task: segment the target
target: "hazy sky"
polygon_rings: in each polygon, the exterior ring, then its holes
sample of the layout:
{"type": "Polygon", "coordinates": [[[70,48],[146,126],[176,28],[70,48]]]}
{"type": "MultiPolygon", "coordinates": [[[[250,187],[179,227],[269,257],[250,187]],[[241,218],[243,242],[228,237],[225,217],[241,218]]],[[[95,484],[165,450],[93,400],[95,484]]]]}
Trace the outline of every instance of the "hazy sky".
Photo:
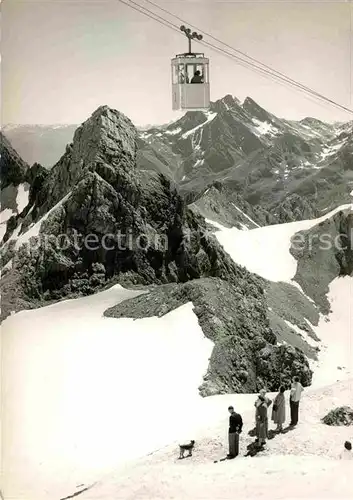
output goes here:
{"type": "MultiPolygon", "coordinates": [[[[115,0],[2,0],[2,123],[81,123],[99,106],[106,104],[125,113],[138,125],[168,122],[177,116],[171,109],[170,59],[187,48],[187,41],[183,34],[176,33],[115,0]]],[[[345,106],[353,108],[352,85],[352,35],[353,2],[344,0],[322,1],[276,1],[154,0],[158,4],[223,41],[243,51],[345,106]]],[[[240,66],[225,56],[195,44],[195,49],[202,51],[210,58],[211,92],[212,101],[231,93],[241,99],[250,96],[267,109],[280,116],[295,118],[313,116],[328,120],[349,120],[353,116],[317,102],[240,66]]],[[[167,16],[142,0],[133,0],[165,17],[167,16]]],[[[168,18],[179,26],[179,20],[168,18]]]]}

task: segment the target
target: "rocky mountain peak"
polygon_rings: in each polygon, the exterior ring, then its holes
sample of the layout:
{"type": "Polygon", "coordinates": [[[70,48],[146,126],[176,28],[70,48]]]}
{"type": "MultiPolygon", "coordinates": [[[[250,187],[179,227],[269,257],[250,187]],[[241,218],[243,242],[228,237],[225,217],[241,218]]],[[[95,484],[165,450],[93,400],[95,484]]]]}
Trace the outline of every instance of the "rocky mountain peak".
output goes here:
{"type": "Polygon", "coordinates": [[[310,125],[325,125],[322,121],[318,119],[313,117],[308,116],[301,120],[300,119],[300,123],[310,125]]]}
{"type": "Polygon", "coordinates": [[[240,101],[235,97],[230,94],[227,94],[226,96],[216,102],[220,105],[222,105],[228,110],[235,107],[236,106],[240,106],[240,101]]]}
{"type": "Polygon", "coordinates": [[[230,112],[237,110],[238,111],[242,111],[241,108],[241,104],[239,100],[235,97],[230,94],[228,94],[222,98],[217,100],[217,101],[211,103],[210,109],[211,111],[225,115],[230,112]]]}
{"type": "Polygon", "coordinates": [[[98,152],[106,152],[112,155],[120,154],[123,151],[129,153],[133,159],[136,154],[136,141],[137,131],[131,120],[122,113],[105,105],[100,107],[75,131],[73,142],[73,153],[77,153],[83,160],[87,159],[89,160],[98,152]]]}
{"type": "Polygon", "coordinates": [[[183,132],[186,132],[207,121],[206,114],[202,111],[196,110],[198,111],[187,111],[185,115],[173,125],[172,126],[171,128],[174,128],[176,124],[180,127],[182,127],[183,132]]]}
{"type": "Polygon", "coordinates": [[[108,182],[114,184],[124,171],[128,175],[136,167],[137,131],[133,124],[124,114],[105,105],[98,108],[75,132],[72,143],[66,146],[65,153],[52,169],[42,189],[42,194],[38,197],[48,200],[41,205],[40,213],[44,213],[56,204],[84,178],[94,172],[108,182]]]}
{"type": "Polygon", "coordinates": [[[242,106],[245,111],[246,111],[252,116],[262,121],[272,121],[272,117],[270,113],[269,113],[257,103],[250,97],[246,97],[244,101],[242,106]]]}

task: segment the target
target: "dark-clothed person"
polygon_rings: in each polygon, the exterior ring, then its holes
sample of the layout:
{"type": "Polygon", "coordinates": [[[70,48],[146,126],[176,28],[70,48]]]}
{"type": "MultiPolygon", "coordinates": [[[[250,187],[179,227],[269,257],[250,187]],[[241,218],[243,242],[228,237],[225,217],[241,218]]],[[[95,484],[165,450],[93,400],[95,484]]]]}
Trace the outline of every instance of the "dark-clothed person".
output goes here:
{"type": "Polygon", "coordinates": [[[229,441],[229,453],[226,458],[235,458],[239,453],[239,435],[242,431],[243,423],[241,415],[234,411],[234,407],[230,406],[228,410],[230,414],[229,421],[229,431],[228,435],[229,441]]]}
{"type": "Polygon", "coordinates": [[[303,390],[303,387],[299,381],[299,377],[295,376],[293,380],[290,396],[290,407],[291,419],[290,426],[292,427],[297,425],[299,417],[299,405],[301,397],[301,394],[303,390]]]}
{"type": "Polygon", "coordinates": [[[191,83],[203,83],[203,78],[200,72],[201,71],[196,71],[194,74],[194,75],[191,80],[191,83]]]}

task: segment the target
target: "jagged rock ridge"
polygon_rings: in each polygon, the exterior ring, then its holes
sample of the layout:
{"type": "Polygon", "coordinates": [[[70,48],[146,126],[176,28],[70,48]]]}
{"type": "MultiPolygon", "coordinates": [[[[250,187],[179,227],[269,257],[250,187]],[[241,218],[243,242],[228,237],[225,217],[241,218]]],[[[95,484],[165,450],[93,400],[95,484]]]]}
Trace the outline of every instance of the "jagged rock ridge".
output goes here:
{"type": "Polygon", "coordinates": [[[21,158],[4,135],[1,132],[0,154],[1,155],[0,164],[1,207],[0,208],[1,215],[0,228],[0,241],[2,240],[7,230],[8,225],[11,231],[16,227],[15,221],[17,216],[27,204],[29,185],[28,180],[29,167],[21,158]]]}
{"type": "Polygon", "coordinates": [[[22,183],[26,181],[26,173],[28,166],[22,159],[14,149],[9,142],[2,132],[0,132],[1,146],[1,162],[0,166],[1,174],[0,181],[1,179],[1,189],[5,188],[12,184],[12,185],[17,186],[22,183]]]}
{"type": "MultiPolygon", "coordinates": [[[[236,97],[229,95],[213,103],[207,112],[188,112],[179,120],[159,127],[155,126],[139,132],[137,136],[137,165],[139,169],[156,171],[163,174],[177,185],[182,195],[193,202],[201,198],[209,186],[215,183],[224,184],[228,190],[236,193],[257,210],[260,206],[270,223],[288,222],[318,216],[342,203],[348,202],[353,186],[353,122],[341,124],[331,124],[309,117],[299,121],[292,121],[277,117],[266,110],[248,96],[242,104],[236,97]]],[[[5,133],[22,147],[21,133],[24,138],[33,137],[33,150],[39,142],[42,149],[51,152],[51,145],[60,143],[63,152],[66,144],[72,143],[73,127],[34,127],[29,131],[24,127],[5,129],[5,133]]]]}
{"type": "Polygon", "coordinates": [[[294,280],[299,283],[306,294],[314,300],[324,314],[330,313],[330,305],[326,295],[329,290],[329,284],[336,278],[342,276],[353,276],[353,210],[341,211],[310,229],[306,231],[299,232],[296,236],[302,237],[300,245],[292,244],[291,252],[298,262],[296,274],[294,280]]]}
{"type": "MultiPolygon", "coordinates": [[[[288,345],[276,348],[276,335],[271,331],[264,295],[264,281],[235,264],[208,231],[203,217],[189,209],[178,192],[164,176],[153,172],[141,172],[136,167],[136,131],[130,120],[118,112],[103,105],[75,133],[74,140],[58,163],[45,175],[38,177],[40,170],[33,172],[32,194],[17,232],[31,227],[30,233],[19,234],[19,239],[10,238],[4,246],[5,260],[12,258],[12,264],[3,277],[3,316],[26,307],[33,307],[66,297],[73,297],[92,293],[117,282],[131,286],[175,284],[166,290],[166,301],[173,297],[174,289],[201,302],[205,315],[209,314],[208,304],[217,290],[226,297],[229,292],[227,311],[222,312],[217,331],[208,328],[209,321],[214,322],[217,315],[204,323],[204,330],[215,342],[215,356],[204,393],[212,393],[253,388],[274,383],[280,358],[286,356],[297,372],[305,373],[304,383],[310,383],[311,375],[306,358],[301,351],[288,345]],[[255,370],[250,361],[253,351],[251,344],[256,329],[259,349],[264,349],[255,370]],[[240,358],[248,355],[249,371],[249,383],[245,375],[246,367],[238,372],[240,358]],[[232,345],[238,347],[228,354],[228,369],[223,368],[221,359],[232,345]],[[238,306],[236,315],[230,320],[235,301],[238,306]],[[26,244],[27,234],[34,236],[26,244]],[[190,286],[185,288],[180,284],[189,282],[190,286]],[[222,327],[227,337],[226,343],[222,333],[222,327]],[[208,281],[212,276],[216,281],[208,281]]],[[[285,370],[287,378],[293,372],[285,370]]]]}
{"type": "Polygon", "coordinates": [[[152,316],[160,317],[189,301],[193,303],[195,313],[206,336],[214,342],[215,346],[212,353],[208,370],[200,390],[202,395],[207,396],[221,393],[236,392],[254,392],[264,387],[270,390],[277,390],[280,384],[290,386],[291,378],[295,375],[299,375],[305,387],[310,384],[312,375],[303,352],[296,347],[288,345],[276,345],[278,339],[270,327],[265,296],[259,292],[257,283],[245,275],[234,282],[227,281],[216,278],[203,278],[183,284],[172,284],[154,288],[148,293],[126,301],[106,311],[105,315],[109,317],[127,317],[138,318],[152,316]]]}
{"type": "Polygon", "coordinates": [[[331,125],[309,117],[300,121],[290,121],[276,117],[247,97],[243,103],[229,95],[211,105],[208,112],[188,112],[184,117],[165,128],[155,128],[140,133],[138,161],[140,168],[153,169],[164,172],[178,184],[183,194],[193,201],[201,197],[207,188],[216,182],[225,184],[229,190],[233,190],[253,206],[261,206],[263,210],[269,212],[268,218],[276,222],[288,222],[321,215],[322,211],[331,209],[342,203],[348,202],[353,185],[353,122],[331,125]]]}

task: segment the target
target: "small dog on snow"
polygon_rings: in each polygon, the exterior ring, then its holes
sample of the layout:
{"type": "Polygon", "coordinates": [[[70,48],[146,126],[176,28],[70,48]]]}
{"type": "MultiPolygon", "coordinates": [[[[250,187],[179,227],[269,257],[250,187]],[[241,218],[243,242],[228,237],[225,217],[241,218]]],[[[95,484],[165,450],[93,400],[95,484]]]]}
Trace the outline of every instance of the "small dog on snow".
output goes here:
{"type": "Polygon", "coordinates": [[[184,454],[186,450],[187,451],[190,453],[186,456],[192,456],[192,451],[194,447],[195,441],[193,440],[191,440],[189,444],[185,444],[179,445],[180,452],[179,459],[180,459],[184,458],[184,454]]]}

